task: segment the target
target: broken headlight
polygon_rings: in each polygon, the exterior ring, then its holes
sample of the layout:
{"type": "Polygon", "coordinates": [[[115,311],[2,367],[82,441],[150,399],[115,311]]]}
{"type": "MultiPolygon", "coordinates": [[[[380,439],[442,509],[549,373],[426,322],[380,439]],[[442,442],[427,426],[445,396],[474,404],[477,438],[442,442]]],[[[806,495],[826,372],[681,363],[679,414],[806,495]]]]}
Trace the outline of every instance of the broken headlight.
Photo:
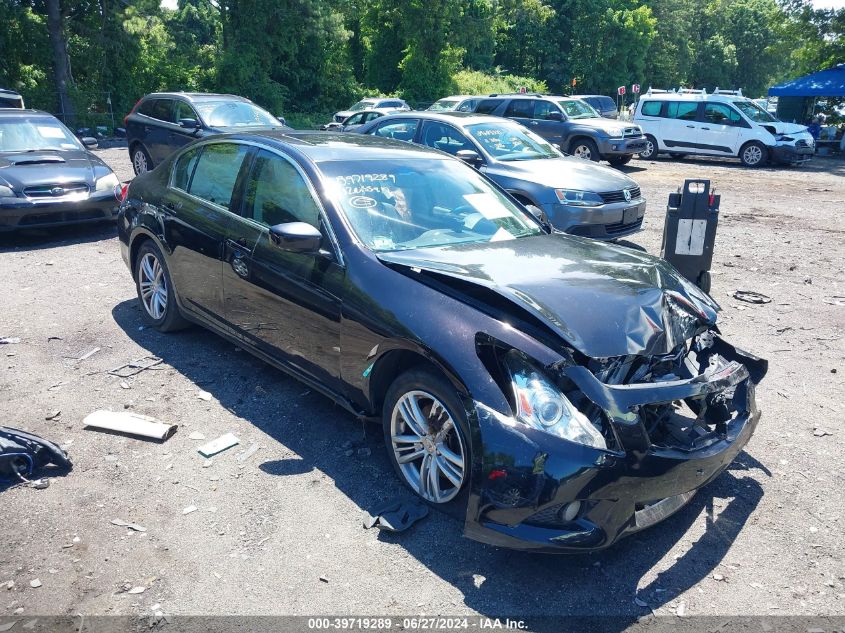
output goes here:
{"type": "Polygon", "coordinates": [[[504,361],[510,375],[517,416],[520,421],[532,427],[570,441],[600,449],[606,449],[607,445],[601,433],[566,397],[554,383],[539,369],[533,365],[519,352],[512,350],[506,354],[504,361]]]}

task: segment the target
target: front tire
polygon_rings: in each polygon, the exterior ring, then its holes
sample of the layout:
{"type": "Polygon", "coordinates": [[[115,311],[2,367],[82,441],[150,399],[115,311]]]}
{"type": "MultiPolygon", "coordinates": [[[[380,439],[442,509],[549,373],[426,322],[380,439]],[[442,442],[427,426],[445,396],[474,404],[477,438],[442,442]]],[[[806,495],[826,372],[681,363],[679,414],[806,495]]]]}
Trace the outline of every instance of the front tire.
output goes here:
{"type": "Polygon", "coordinates": [[[456,510],[465,505],[471,464],[468,426],[462,404],[453,385],[429,369],[419,368],[402,373],[393,383],[386,394],[383,410],[384,437],[389,458],[399,478],[417,495],[432,505],[456,510]]]}
{"type": "Polygon", "coordinates": [[[162,332],[176,331],[185,327],[188,323],[181,314],[175,299],[175,290],[168,269],[161,251],[156,244],[149,240],[140,246],[135,262],[134,275],[142,319],[146,326],[155,328],[162,332]]]}
{"type": "Polygon", "coordinates": [[[132,163],[134,172],[137,176],[153,169],[153,165],[152,160],[146,150],[140,145],[136,145],[132,151],[132,163]]]}
{"type": "Polygon", "coordinates": [[[590,139],[585,138],[583,139],[577,139],[570,144],[569,150],[569,154],[582,159],[598,162],[601,158],[595,142],[590,139]]]}
{"type": "Polygon", "coordinates": [[[766,148],[762,143],[755,141],[750,141],[743,146],[740,151],[739,157],[743,165],[747,167],[759,167],[767,161],[768,156],[768,152],[766,148]]]}
{"type": "Polygon", "coordinates": [[[646,135],[646,146],[645,150],[639,153],[638,156],[641,159],[647,160],[651,160],[656,158],[658,153],[658,145],[657,141],[655,137],[651,135],[646,135]]]}

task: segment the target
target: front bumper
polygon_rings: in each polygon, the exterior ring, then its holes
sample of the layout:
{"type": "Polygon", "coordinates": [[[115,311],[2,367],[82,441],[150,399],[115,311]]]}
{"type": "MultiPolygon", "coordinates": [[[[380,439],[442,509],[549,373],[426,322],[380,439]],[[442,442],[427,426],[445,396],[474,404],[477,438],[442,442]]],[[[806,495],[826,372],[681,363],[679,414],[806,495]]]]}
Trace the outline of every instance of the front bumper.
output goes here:
{"type": "Polygon", "coordinates": [[[784,164],[801,164],[810,160],[815,155],[815,146],[809,146],[797,147],[793,145],[779,144],[770,148],[770,157],[773,162],[784,164]]]}
{"type": "Polygon", "coordinates": [[[0,232],[31,228],[46,228],[74,224],[81,224],[116,219],[119,206],[112,191],[93,194],[84,199],[61,200],[61,199],[0,198],[0,232]]]}
{"type": "Polygon", "coordinates": [[[564,371],[586,395],[606,413],[621,444],[618,450],[600,450],[558,439],[477,403],[473,412],[480,431],[481,457],[475,463],[464,533],[469,538],[497,546],[547,552],[571,552],[604,549],[625,536],[659,522],[684,506],[696,491],[717,477],[746,445],[761,418],[755,402],[754,388],[765,374],[768,364],[717,339],[718,353],[731,364],[724,370],[686,380],[621,386],[602,384],[586,368],[572,367],[564,371]],[[669,448],[652,445],[638,417],[637,407],[721,392],[734,389],[733,404],[738,407],[736,416],[716,436],[694,449],[669,448]],[[557,525],[537,517],[557,516],[558,510],[577,500],[581,508],[575,520],[557,525]]]}
{"type": "Polygon", "coordinates": [[[543,205],[543,209],[553,226],[559,230],[572,234],[602,240],[612,240],[631,235],[641,230],[647,201],[641,198],[627,202],[622,202],[599,205],[595,207],[569,206],[556,203],[543,205]]]}
{"type": "Polygon", "coordinates": [[[647,143],[647,138],[643,135],[642,136],[617,138],[598,138],[597,143],[600,154],[604,157],[621,156],[637,154],[645,150],[647,143]]]}

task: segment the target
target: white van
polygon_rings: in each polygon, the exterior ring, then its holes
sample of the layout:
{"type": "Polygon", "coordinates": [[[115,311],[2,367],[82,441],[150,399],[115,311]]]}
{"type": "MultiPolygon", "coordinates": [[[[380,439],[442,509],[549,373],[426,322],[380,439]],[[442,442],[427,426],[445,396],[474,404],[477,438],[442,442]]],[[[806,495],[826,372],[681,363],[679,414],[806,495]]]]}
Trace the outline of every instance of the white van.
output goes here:
{"type": "Polygon", "coordinates": [[[659,153],[666,153],[675,158],[690,154],[712,156],[738,157],[744,165],[751,167],[762,165],[769,161],[791,164],[804,163],[814,155],[815,143],[806,126],[781,122],[751,100],[742,96],[741,91],[716,91],[710,95],[703,90],[681,90],[677,92],[650,89],[639,100],[632,120],[642,127],[649,145],[638,157],[651,160],[659,153]]]}

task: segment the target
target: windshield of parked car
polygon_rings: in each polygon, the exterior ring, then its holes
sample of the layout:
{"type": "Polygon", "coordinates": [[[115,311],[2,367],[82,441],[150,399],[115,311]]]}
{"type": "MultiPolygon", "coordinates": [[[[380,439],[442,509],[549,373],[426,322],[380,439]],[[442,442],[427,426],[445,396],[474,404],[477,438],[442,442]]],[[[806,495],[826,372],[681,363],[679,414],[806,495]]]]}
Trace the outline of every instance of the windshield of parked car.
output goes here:
{"type": "Polygon", "coordinates": [[[70,131],[56,119],[44,117],[12,117],[4,119],[0,117],[0,152],[14,152],[48,150],[71,150],[82,149],[82,146],[70,131]]]}
{"type": "Polygon", "coordinates": [[[465,128],[490,156],[501,161],[511,161],[559,158],[563,155],[546,141],[521,126],[509,123],[504,120],[502,122],[473,124],[465,128]]]}
{"type": "Polygon", "coordinates": [[[599,113],[587,103],[579,100],[571,99],[573,100],[561,100],[557,102],[569,119],[573,119],[596,118],[600,117],[599,113]]]}
{"type": "Polygon", "coordinates": [[[454,110],[457,106],[459,102],[458,100],[441,99],[433,104],[427,109],[430,111],[449,111],[454,110]]]}
{"type": "Polygon", "coordinates": [[[281,122],[267,111],[249,102],[239,101],[211,101],[194,104],[203,120],[210,127],[281,126],[281,122]]]}
{"type": "Polygon", "coordinates": [[[350,108],[349,107],[349,111],[356,112],[365,109],[372,108],[376,106],[376,100],[362,100],[357,103],[350,108]]]}
{"type": "Polygon", "coordinates": [[[325,177],[326,188],[339,204],[341,209],[358,238],[372,251],[383,252],[458,244],[508,240],[542,234],[544,230],[503,194],[492,186],[473,169],[457,161],[419,158],[411,159],[335,161],[322,163],[318,166],[325,177]]]}
{"type": "Polygon", "coordinates": [[[758,105],[752,101],[747,99],[738,99],[733,101],[733,104],[747,117],[752,121],[760,123],[777,122],[778,120],[758,105]]]}

